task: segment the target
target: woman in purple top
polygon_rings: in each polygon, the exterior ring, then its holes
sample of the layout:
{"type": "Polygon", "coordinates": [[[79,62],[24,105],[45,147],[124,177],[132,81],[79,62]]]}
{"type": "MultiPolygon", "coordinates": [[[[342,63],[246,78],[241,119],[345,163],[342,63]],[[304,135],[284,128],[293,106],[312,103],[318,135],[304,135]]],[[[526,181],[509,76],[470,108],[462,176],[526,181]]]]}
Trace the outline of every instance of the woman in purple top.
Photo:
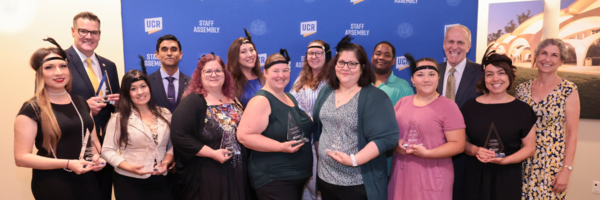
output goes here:
{"type": "Polygon", "coordinates": [[[436,92],[439,76],[437,62],[430,58],[424,58],[415,62],[410,54],[404,54],[409,61],[412,74],[411,80],[417,91],[415,95],[404,97],[394,107],[400,132],[400,140],[394,150],[391,174],[388,191],[388,199],[452,200],[452,190],[454,174],[451,156],[463,152],[465,144],[465,126],[463,117],[456,103],[436,92]],[[416,130],[420,136],[411,137],[411,139],[420,138],[409,143],[403,139],[410,130],[416,130]]]}

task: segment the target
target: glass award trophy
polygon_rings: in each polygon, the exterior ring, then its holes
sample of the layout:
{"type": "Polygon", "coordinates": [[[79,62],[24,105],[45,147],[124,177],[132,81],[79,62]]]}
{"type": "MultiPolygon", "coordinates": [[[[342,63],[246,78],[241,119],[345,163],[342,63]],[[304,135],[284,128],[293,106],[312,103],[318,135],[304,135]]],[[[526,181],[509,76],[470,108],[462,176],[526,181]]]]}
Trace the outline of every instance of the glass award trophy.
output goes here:
{"type": "Polygon", "coordinates": [[[304,134],[299,125],[293,117],[292,116],[290,111],[288,114],[288,125],[287,140],[290,141],[297,141],[297,143],[291,146],[293,147],[305,142],[309,142],[310,140],[304,136],[304,134]]]}
{"type": "Polygon", "coordinates": [[[503,153],[504,147],[499,135],[493,122],[491,123],[490,129],[485,141],[484,148],[495,152],[495,157],[497,158],[501,158],[505,157],[505,153],[503,153]]]}
{"type": "Polygon", "coordinates": [[[409,124],[409,128],[407,132],[405,134],[403,138],[404,142],[406,142],[402,145],[406,148],[408,148],[412,145],[423,145],[423,140],[417,125],[416,124],[416,120],[414,117],[410,119],[409,124]]]}
{"type": "Polygon", "coordinates": [[[106,70],[104,71],[103,77],[99,83],[99,86],[95,94],[95,96],[101,96],[103,100],[97,102],[100,103],[106,103],[115,104],[115,101],[109,101],[107,96],[105,95],[108,94],[113,94],[112,92],[112,88],[111,88],[109,79],[108,78],[106,70]],[[104,83],[107,83],[107,90],[103,91],[102,90],[104,83]]]}
{"type": "Polygon", "coordinates": [[[234,127],[230,125],[224,125],[224,127],[222,127],[223,131],[222,139],[220,147],[220,149],[225,149],[229,151],[228,155],[227,156],[237,155],[241,154],[240,150],[238,145],[236,145],[236,132],[234,127]]]}
{"type": "Polygon", "coordinates": [[[157,160],[156,156],[159,155],[155,147],[152,151],[149,145],[146,149],[146,152],[142,160],[144,167],[142,170],[142,171],[147,172],[154,172],[158,171],[162,169],[163,168],[159,166],[162,161],[163,160],[157,160]],[[153,161],[151,162],[146,162],[151,159],[153,161]]]}
{"type": "MultiPolygon", "coordinates": [[[[93,149],[95,145],[93,141],[93,138],[90,133],[88,129],[86,129],[86,133],[83,139],[81,152],[80,153],[79,160],[83,160],[89,162],[94,162],[93,158],[94,154],[93,153],[93,149]]],[[[84,165],[84,168],[88,166],[86,165],[84,165]]]]}

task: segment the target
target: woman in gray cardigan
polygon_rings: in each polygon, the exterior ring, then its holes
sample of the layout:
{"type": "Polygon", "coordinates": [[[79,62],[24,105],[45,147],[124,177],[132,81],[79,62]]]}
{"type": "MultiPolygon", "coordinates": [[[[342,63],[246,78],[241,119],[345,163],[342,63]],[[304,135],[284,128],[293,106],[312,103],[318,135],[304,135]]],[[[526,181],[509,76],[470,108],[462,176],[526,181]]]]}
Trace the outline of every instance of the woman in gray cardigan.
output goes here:
{"type": "Polygon", "coordinates": [[[323,199],[356,199],[383,200],[387,199],[387,181],[385,152],[393,148],[398,141],[399,130],[396,121],[391,102],[384,92],[371,85],[374,75],[366,53],[362,46],[350,42],[352,38],[345,36],[336,47],[337,55],[329,62],[327,67],[329,79],[328,84],[322,88],[317,98],[313,112],[313,119],[317,129],[314,133],[314,138],[319,156],[317,174],[318,174],[317,185],[323,199]]]}

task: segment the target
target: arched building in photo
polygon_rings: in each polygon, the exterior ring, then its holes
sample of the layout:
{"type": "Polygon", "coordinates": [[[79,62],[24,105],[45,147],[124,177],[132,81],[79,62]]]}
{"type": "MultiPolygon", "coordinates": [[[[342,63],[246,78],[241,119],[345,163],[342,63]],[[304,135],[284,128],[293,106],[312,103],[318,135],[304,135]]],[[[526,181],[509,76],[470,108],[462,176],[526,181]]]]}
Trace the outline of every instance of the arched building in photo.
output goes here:
{"type": "MultiPolygon", "coordinates": [[[[566,42],[568,45],[570,57],[565,63],[566,65],[577,66],[595,66],[600,67],[600,0],[577,0],[568,7],[560,11],[560,16],[557,23],[560,23],[559,28],[558,37],[566,42]]],[[[514,32],[501,35],[495,42],[492,48],[501,53],[505,53],[521,66],[527,65],[532,59],[532,52],[541,40],[544,16],[543,12],[528,19],[515,28],[514,32]]]]}

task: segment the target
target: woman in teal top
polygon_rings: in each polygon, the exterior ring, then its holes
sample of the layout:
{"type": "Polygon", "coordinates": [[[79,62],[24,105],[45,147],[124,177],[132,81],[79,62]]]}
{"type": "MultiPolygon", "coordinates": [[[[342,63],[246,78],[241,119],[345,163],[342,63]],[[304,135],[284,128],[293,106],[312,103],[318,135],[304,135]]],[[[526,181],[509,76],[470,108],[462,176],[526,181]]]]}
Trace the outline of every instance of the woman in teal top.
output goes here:
{"type": "Polygon", "coordinates": [[[312,174],[312,150],[310,144],[304,144],[304,139],[309,140],[314,128],[313,124],[309,116],[299,108],[297,102],[291,94],[284,92],[284,88],[289,82],[290,74],[289,57],[285,58],[280,54],[273,54],[267,58],[265,66],[266,84],[249,102],[239,126],[237,134],[239,142],[252,151],[250,155],[248,169],[251,185],[256,191],[258,198],[262,200],[281,199],[300,200],[304,186],[312,174]],[[288,134],[294,131],[304,134],[291,140],[288,134]]]}
{"type": "Polygon", "coordinates": [[[347,36],[335,47],[338,53],[327,66],[329,77],[328,85],[323,86],[317,98],[313,112],[313,118],[316,128],[314,140],[316,144],[319,157],[317,186],[323,199],[354,199],[387,200],[387,186],[386,157],[385,152],[394,148],[398,141],[399,131],[391,101],[383,91],[371,85],[374,79],[374,75],[366,54],[362,46],[350,42],[351,38],[347,36]]]}

